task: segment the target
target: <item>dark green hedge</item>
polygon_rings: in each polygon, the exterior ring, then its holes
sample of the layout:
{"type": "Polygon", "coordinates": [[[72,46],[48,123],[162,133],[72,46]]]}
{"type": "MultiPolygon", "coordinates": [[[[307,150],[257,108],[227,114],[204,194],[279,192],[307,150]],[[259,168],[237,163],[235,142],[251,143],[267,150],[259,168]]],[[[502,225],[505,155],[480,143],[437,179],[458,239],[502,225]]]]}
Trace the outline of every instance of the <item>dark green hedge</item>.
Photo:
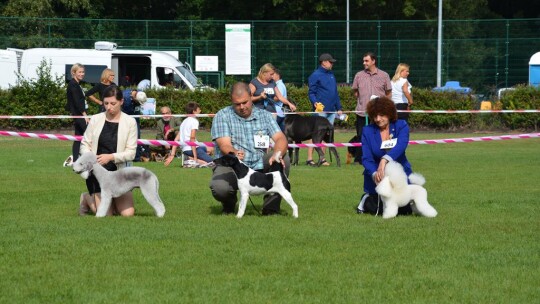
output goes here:
{"type": "MultiPolygon", "coordinates": [[[[38,70],[39,79],[34,81],[21,79],[19,85],[8,90],[0,90],[0,114],[5,115],[67,115],[64,106],[66,102],[65,87],[60,79],[51,80],[50,68],[43,64],[38,70]]],[[[413,129],[446,130],[450,131],[463,129],[472,130],[499,129],[512,129],[537,130],[540,126],[540,113],[490,114],[430,114],[412,113],[409,122],[413,129]]],[[[184,107],[187,102],[192,101],[198,102],[201,106],[203,113],[215,113],[220,109],[230,104],[229,92],[226,88],[214,91],[180,91],[172,89],[148,90],[146,96],[156,98],[158,107],[166,105],[170,107],[175,114],[184,113],[184,107]]],[[[472,96],[453,93],[437,93],[430,90],[415,88],[413,92],[414,104],[414,109],[431,110],[470,110],[479,108],[480,102],[472,96]]],[[[532,87],[522,86],[505,94],[501,100],[493,104],[494,109],[540,109],[540,89],[532,87]]],[[[68,119],[30,119],[24,120],[0,119],[0,129],[31,130],[51,130],[67,128],[71,128],[72,122],[68,119]]],[[[298,111],[311,111],[310,103],[307,97],[307,87],[296,87],[292,86],[288,88],[288,97],[298,105],[298,111]]],[[[339,92],[344,110],[354,110],[356,101],[349,87],[340,87],[339,92]]],[[[337,121],[338,127],[354,129],[356,115],[349,114],[349,120],[345,122],[337,121]]],[[[143,128],[154,127],[155,119],[143,119],[142,124],[143,128]]],[[[212,118],[203,118],[200,125],[204,128],[210,127],[212,118]]],[[[97,113],[97,105],[90,103],[89,114],[97,113]]]]}

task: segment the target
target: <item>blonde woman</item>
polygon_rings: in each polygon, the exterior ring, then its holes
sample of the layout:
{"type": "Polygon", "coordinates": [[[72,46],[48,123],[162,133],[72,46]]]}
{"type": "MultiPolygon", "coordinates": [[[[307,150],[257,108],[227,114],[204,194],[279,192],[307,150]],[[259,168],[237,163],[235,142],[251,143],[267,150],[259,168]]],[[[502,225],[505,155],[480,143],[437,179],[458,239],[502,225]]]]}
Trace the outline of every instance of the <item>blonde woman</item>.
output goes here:
{"type": "MultiPolygon", "coordinates": [[[[401,63],[397,66],[395,74],[391,80],[392,88],[392,100],[395,104],[397,110],[409,110],[413,102],[411,91],[412,85],[408,82],[407,78],[409,74],[410,66],[404,63],[401,63]]],[[[409,113],[398,112],[398,119],[408,120],[409,113]]]]}
{"type": "Polygon", "coordinates": [[[106,88],[112,85],[116,85],[114,82],[115,74],[113,70],[109,68],[105,68],[101,74],[100,83],[96,84],[93,88],[87,91],[85,95],[92,101],[100,106],[100,113],[105,111],[103,104],[103,93],[106,88]],[[98,93],[99,99],[94,96],[95,93],[98,93]]]}
{"type": "MultiPolygon", "coordinates": [[[[68,84],[67,89],[67,99],[66,110],[68,110],[72,116],[84,116],[85,118],[74,118],[74,135],[83,135],[86,130],[89,118],[86,118],[88,105],[87,106],[83,90],[80,85],[80,82],[84,79],[85,73],[85,69],[83,65],[78,62],[71,67],[71,74],[72,78],[68,84]]],[[[69,156],[65,163],[75,162],[79,158],[80,141],[74,141],[72,147],[72,152],[71,161],[69,156]]]]}
{"type": "Polygon", "coordinates": [[[281,107],[285,104],[289,106],[292,112],[296,110],[296,106],[283,96],[277,87],[273,79],[275,68],[271,63],[265,63],[260,69],[257,77],[250,81],[249,87],[252,95],[251,100],[255,106],[273,113],[276,113],[276,106],[281,107]],[[276,96],[277,101],[273,100],[276,96]]]}

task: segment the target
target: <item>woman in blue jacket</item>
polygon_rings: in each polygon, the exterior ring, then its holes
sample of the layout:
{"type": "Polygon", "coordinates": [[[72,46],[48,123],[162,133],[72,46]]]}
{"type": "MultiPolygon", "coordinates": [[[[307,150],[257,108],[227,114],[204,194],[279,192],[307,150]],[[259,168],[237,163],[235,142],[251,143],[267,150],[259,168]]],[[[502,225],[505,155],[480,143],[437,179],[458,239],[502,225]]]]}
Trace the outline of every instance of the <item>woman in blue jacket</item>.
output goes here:
{"type": "MultiPolygon", "coordinates": [[[[386,97],[379,97],[370,101],[367,106],[367,111],[371,124],[363,128],[362,137],[362,162],[364,169],[364,194],[357,209],[358,213],[382,214],[382,202],[375,190],[377,184],[383,179],[385,166],[390,161],[396,161],[402,165],[407,175],[412,173],[411,165],[406,157],[405,153],[409,140],[409,127],[406,121],[397,119],[397,113],[396,108],[392,100],[386,97]]],[[[413,213],[409,205],[399,209],[399,214],[408,214],[413,213]]]]}

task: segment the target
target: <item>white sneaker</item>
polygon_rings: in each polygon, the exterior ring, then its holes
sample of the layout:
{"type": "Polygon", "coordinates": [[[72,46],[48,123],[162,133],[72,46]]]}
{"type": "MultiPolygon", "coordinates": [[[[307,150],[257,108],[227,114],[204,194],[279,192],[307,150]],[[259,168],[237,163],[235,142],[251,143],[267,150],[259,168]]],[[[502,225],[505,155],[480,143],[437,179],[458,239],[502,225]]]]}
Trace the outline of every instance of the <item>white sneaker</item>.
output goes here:
{"type": "Polygon", "coordinates": [[[214,162],[209,162],[205,164],[198,166],[201,168],[214,168],[216,166],[214,162]]]}
{"type": "Polygon", "coordinates": [[[71,155],[64,161],[63,166],[63,167],[72,166],[73,164],[73,156],[71,155]]]}
{"type": "Polygon", "coordinates": [[[364,205],[366,200],[369,196],[369,194],[368,193],[364,193],[361,199],[357,208],[357,213],[359,214],[364,213],[364,205]]]}
{"type": "Polygon", "coordinates": [[[199,165],[198,164],[196,161],[192,160],[185,160],[183,166],[185,168],[195,168],[199,165]]]}

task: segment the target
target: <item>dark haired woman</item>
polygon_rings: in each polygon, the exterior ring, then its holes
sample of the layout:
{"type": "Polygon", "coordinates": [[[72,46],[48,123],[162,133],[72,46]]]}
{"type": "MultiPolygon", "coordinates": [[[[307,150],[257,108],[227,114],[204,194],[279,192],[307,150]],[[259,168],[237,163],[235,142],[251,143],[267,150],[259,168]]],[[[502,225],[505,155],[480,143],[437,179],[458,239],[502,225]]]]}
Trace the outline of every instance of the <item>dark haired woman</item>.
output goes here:
{"type": "MultiPolygon", "coordinates": [[[[371,123],[363,128],[362,137],[362,162],[364,169],[364,194],[357,209],[358,213],[382,214],[382,202],[379,198],[375,189],[377,184],[383,179],[385,166],[390,161],[396,161],[402,165],[407,175],[412,173],[411,165],[406,157],[405,153],[409,140],[409,127],[406,121],[397,119],[397,113],[395,105],[393,101],[386,97],[380,97],[370,101],[367,106],[367,113],[371,123]]],[[[399,214],[408,214],[413,213],[409,205],[399,209],[399,214]]]]}
{"type": "MultiPolygon", "coordinates": [[[[110,171],[114,171],[131,165],[131,161],[135,158],[137,143],[137,127],[135,119],[126,114],[121,111],[123,102],[123,92],[117,86],[108,86],[103,93],[103,103],[105,112],[92,116],[81,143],[81,154],[90,151],[97,155],[97,162],[110,171]]],[[[81,194],[80,207],[79,213],[83,215],[87,213],[91,210],[95,213],[101,201],[101,189],[95,177],[92,175],[86,180],[88,192],[81,194]]],[[[119,214],[123,216],[133,216],[134,212],[133,197],[131,191],[119,197],[113,199],[108,215],[119,214]]]]}

